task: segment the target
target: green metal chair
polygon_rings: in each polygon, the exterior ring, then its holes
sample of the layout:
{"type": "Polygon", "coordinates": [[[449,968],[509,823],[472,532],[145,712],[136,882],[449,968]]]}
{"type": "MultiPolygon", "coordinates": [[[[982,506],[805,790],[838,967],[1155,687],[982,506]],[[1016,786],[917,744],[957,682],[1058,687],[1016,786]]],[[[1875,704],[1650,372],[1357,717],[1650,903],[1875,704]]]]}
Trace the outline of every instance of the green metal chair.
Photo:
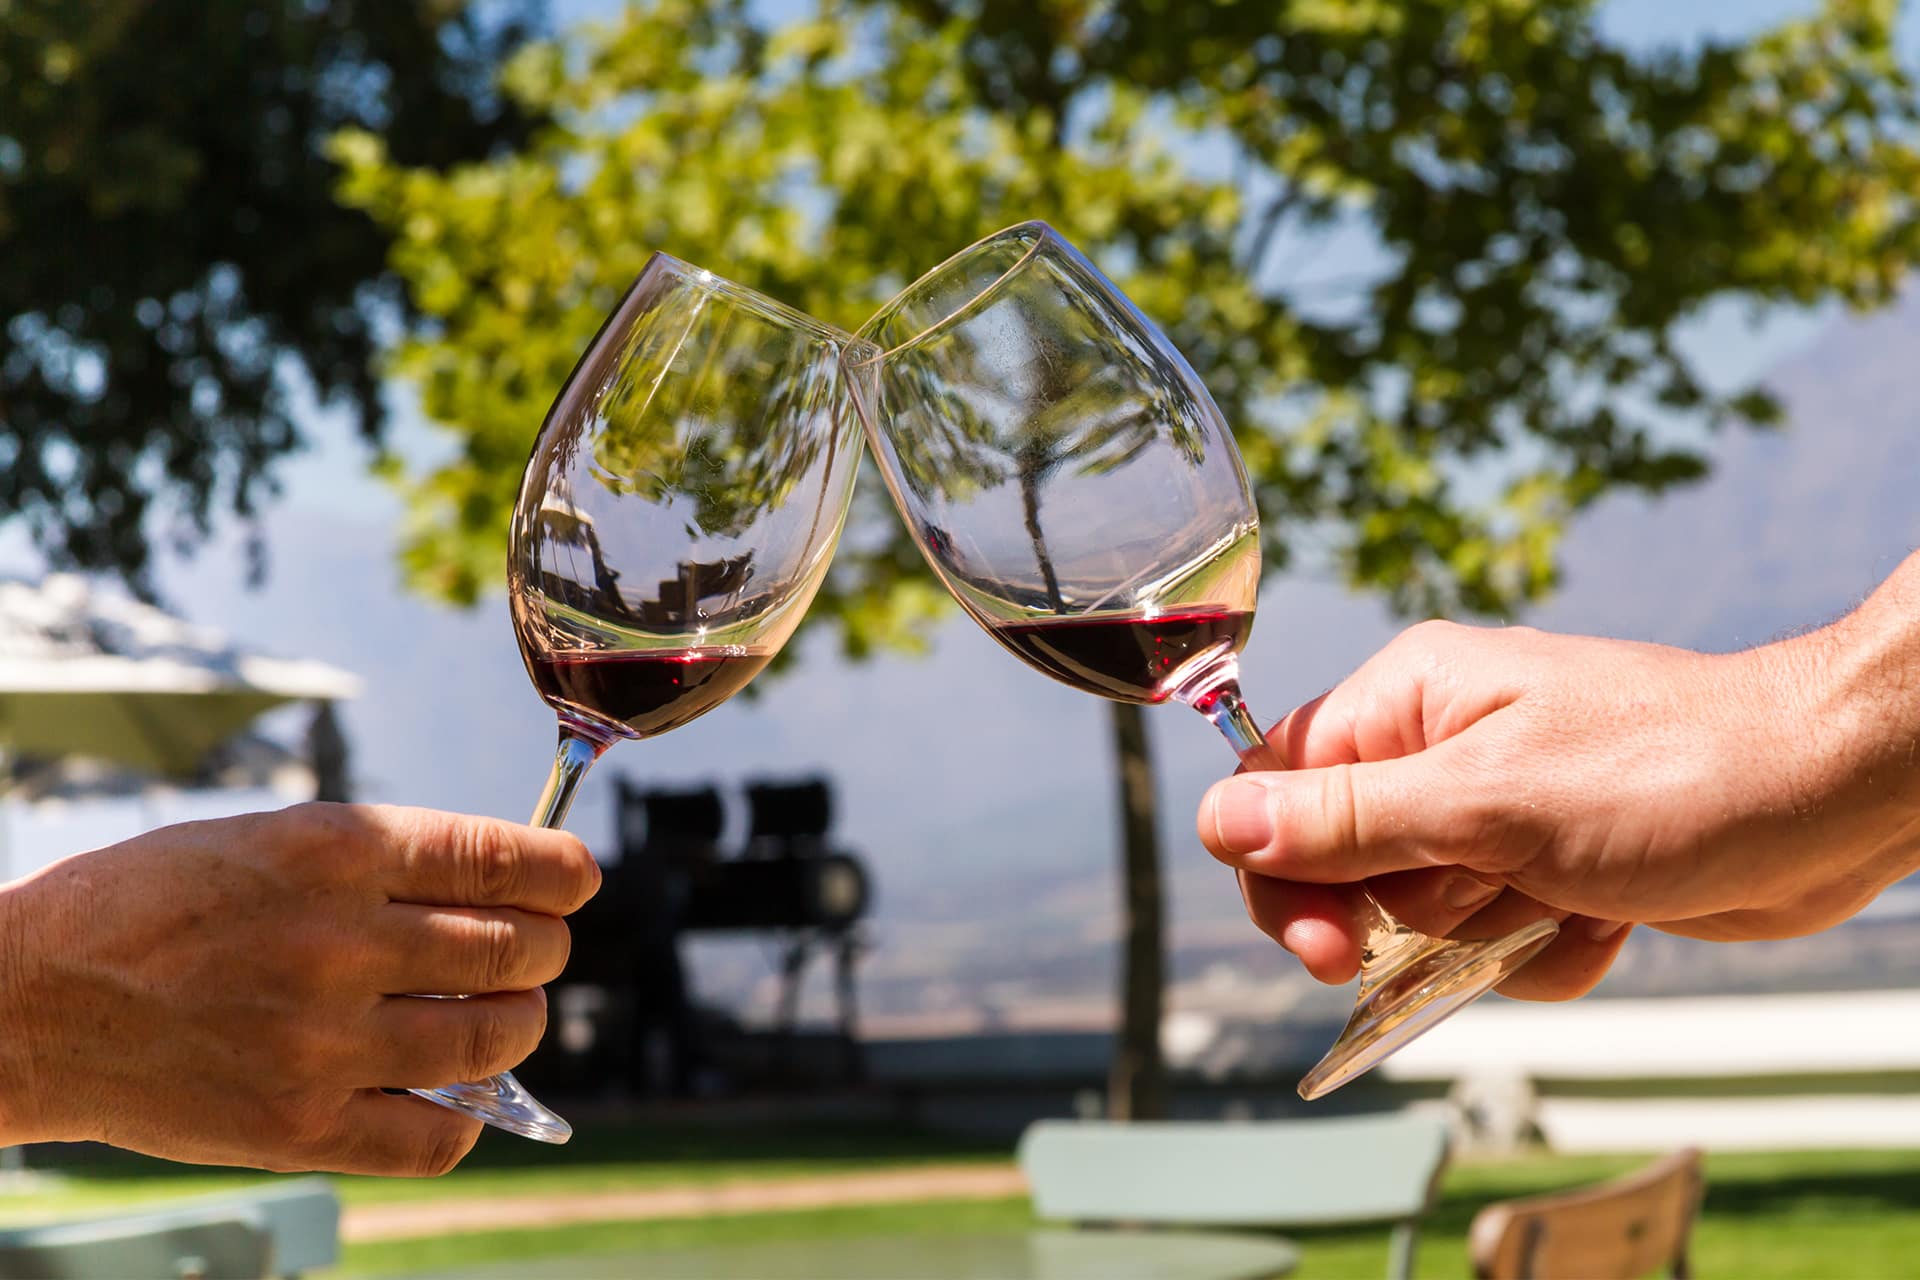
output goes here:
{"type": "Polygon", "coordinates": [[[1298,1121],[1233,1123],[1144,1122],[1131,1123],[1044,1121],[1031,1126],[1020,1139],[1019,1158],[1039,1217],[1085,1225],[1118,1223],[1267,1229],[1386,1222],[1394,1223],[1388,1275],[1395,1280],[1411,1277],[1420,1219],[1429,1209],[1448,1154],[1447,1128],[1441,1118],[1413,1113],[1298,1121]]]}
{"type": "Polygon", "coordinates": [[[303,1179],[168,1204],[149,1210],[0,1230],[0,1280],[263,1280],[268,1277],[291,1277],[334,1264],[338,1257],[339,1200],[325,1179],[303,1179]]]}

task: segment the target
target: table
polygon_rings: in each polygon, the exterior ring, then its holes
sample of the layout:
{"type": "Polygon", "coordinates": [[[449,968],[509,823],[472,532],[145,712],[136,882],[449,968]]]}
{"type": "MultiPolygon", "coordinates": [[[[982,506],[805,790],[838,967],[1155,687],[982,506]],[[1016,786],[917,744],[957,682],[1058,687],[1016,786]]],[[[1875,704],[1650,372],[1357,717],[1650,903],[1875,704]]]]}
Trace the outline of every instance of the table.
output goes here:
{"type": "Polygon", "coordinates": [[[585,1278],[646,1277],[656,1280],[1268,1280],[1289,1274],[1299,1261],[1297,1247],[1278,1237],[1195,1231],[1051,1231],[837,1238],[578,1255],[548,1259],[526,1259],[422,1277],[415,1280],[505,1280],[581,1280],[585,1278]]]}

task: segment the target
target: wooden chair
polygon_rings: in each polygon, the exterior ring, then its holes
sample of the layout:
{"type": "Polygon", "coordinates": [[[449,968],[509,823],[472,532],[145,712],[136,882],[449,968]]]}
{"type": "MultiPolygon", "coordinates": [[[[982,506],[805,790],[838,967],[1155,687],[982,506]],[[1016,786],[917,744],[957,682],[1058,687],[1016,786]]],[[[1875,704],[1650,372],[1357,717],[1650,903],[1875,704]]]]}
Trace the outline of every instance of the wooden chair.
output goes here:
{"type": "Polygon", "coordinates": [[[1474,1271],[1479,1280],[1553,1280],[1575,1276],[1582,1280],[1634,1280],[1662,1268],[1675,1280],[1689,1277],[1688,1244],[1703,1189],[1700,1151],[1688,1147],[1628,1176],[1604,1184],[1488,1205],[1477,1214],[1468,1234],[1474,1271]]]}
{"type": "Polygon", "coordinates": [[[1395,1223],[1388,1275],[1395,1280],[1411,1277],[1420,1217],[1430,1208],[1448,1150],[1447,1129],[1441,1118],[1412,1113],[1301,1121],[1232,1123],[1141,1122],[1131,1123],[1044,1121],[1029,1127],[1020,1141],[1019,1158],[1039,1217],[1085,1225],[1123,1223],[1196,1226],[1272,1228],[1379,1222],[1395,1223]]]}
{"type": "Polygon", "coordinates": [[[325,1179],[301,1179],[104,1217],[0,1230],[0,1280],[122,1280],[129,1277],[153,1277],[159,1280],[260,1280],[266,1277],[290,1277],[333,1265],[338,1259],[339,1201],[325,1179]]]}

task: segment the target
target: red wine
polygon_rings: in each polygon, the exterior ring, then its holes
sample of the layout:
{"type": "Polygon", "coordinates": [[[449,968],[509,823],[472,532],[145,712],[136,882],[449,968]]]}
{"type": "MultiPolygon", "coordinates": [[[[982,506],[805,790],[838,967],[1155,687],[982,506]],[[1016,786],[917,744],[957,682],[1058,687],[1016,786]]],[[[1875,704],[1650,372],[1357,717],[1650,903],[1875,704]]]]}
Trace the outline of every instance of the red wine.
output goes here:
{"type": "Polygon", "coordinates": [[[1252,627],[1252,612],[1204,606],[1148,617],[1116,615],[1069,616],[992,627],[990,633],[1032,665],[1077,688],[1117,700],[1141,703],[1161,702],[1168,696],[1167,679],[1186,662],[1211,648],[1242,648],[1252,627]]]}
{"type": "Polygon", "coordinates": [[[529,657],[527,666],[540,695],[564,716],[583,716],[589,723],[604,727],[624,726],[626,732],[645,738],[678,727],[709,711],[746,685],[771,660],[772,652],[738,646],[719,646],[676,649],[563,651],[529,657]]]}

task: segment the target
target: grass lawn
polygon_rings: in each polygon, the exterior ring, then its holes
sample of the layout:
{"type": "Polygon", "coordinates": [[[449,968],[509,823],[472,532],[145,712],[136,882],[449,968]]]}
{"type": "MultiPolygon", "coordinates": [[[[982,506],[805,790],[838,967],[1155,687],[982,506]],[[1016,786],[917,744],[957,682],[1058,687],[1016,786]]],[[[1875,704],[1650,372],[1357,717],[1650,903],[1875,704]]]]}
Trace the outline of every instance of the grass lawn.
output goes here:
{"type": "MultiPolygon", "coordinates": [[[[1920,1276],[1920,1152],[1728,1154],[1708,1159],[1708,1196],[1695,1239],[1695,1274],[1750,1280],[1870,1280],[1920,1276]]],[[[363,1245],[347,1248],[343,1262],[347,1275],[374,1275],[451,1269],[467,1264],[585,1253],[856,1235],[959,1234],[977,1231],[1016,1230],[1034,1223],[1025,1199],[760,1214],[713,1220],[666,1220],[363,1245]]],[[[1544,1156],[1508,1162],[1459,1164],[1445,1178],[1441,1201],[1424,1228],[1417,1271],[1420,1277],[1467,1278],[1466,1229],[1475,1211],[1487,1202],[1612,1176],[1641,1164],[1636,1158],[1544,1156]]],[[[1287,1232],[1303,1248],[1298,1277],[1376,1279],[1384,1274],[1388,1242],[1385,1230],[1287,1232]]]]}
{"type": "MultiPolygon", "coordinates": [[[[948,1137],[899,1126],[826,1123],[696,1125],[651,1123],[595,1124],[562,1147],[538,1144],[488,1128],[470,1156],[451,1175],[431,1180],[338,1176],[331,1179],[346,1204],[615,1190],[712,1182],[745,1177],[770,1177],[1008,1159],[1007,1145],[948,1137]]],[[[23,1196],[0,1196],[0,1224],[37,1221],[150,1200],[237,1189],[264,1179],[260,1172],[181,1165],[101,1148],[75,1156],[34,1157],[58,1172],[60,1181],[47,1191],[23,1196]]]]}
{"type": "MultiPolygon", "coordinates": [[[[1707,1205],[1695,1239],[1696,1274],[1747,1279],[1920,1277],[1920,1151],[1726,1154],[1709,1158],[1707,1205]]],[[[890,1167],[968,1159],[1005,1160],[1007,1151],[894,1128],[666,1129],[601,1129],[563,1149],[506,1140],[484,1141],[469,1166],[435,1183],[340,1178],[341,1195],[350,1202],[649,1186],[747,1176],[890,1167]]],[[[1019,1229],[1033,1222],[1024,1198],[570,1226],[349,1246],[342,1275],[382,1275],[575,1254],[864,1235],[956,1234],[1019,1229]]],[[[1423,1277],[1466,1277],[1465,1230],[1475,1210],[1488,1201],[1604,1178],[1640,1164],[1634,1158],[1541,1156],[1506,1162],[1461,1164],[1448,1171],[1438,1209],[1427,1219],[1417,1272],[1423,1277]]],[[[0,1198],[0,1221],[239,1184],[260,1175],[182,1171],[157,1163],[117,1157],[71,1170],[69,1183],[51,1195],[0,1198]]],[[[1289,1232],[1303,1247],[1302,1277],[1379,1277],[1385,1268],[1385,1231],[1289,1232]]]]}

